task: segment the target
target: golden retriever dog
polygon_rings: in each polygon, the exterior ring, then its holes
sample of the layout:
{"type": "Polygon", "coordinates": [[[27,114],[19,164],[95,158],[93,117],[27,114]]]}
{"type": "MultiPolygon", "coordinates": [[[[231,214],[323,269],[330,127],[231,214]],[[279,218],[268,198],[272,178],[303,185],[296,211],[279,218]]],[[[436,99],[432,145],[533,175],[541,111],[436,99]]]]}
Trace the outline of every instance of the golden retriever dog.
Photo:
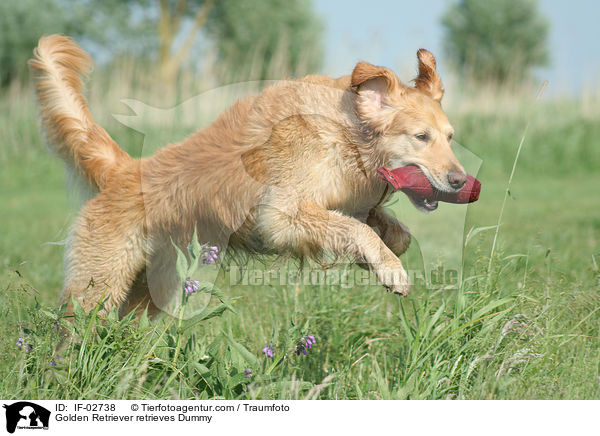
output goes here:
{"type": "MultiPolygon", "coordinates": [[[[272,253],[318,259],[325,255],[350,256],[371,269],[386,288],[401,295],[409,294],[409,278],[398,256],[407,250],[411,238],[408,229],[383,209],[390,192],[377,174],[378,167],[419,166],[437,189],[448,192],[460,190],[467,175],[450,148],[453,130],[440,104],[444,92],[433,55],[425,49],[418,50],[418,74],[414,87],[403,84],[390,69],[359,61],[351,75],[335,79],[314,74],[297,80],[281,81],[255,96],[238,100],[207,127],[193,134],[182,142],[165,147],[149,158],[134,159],[121,149],[103,128],[94,122],[83,94],[82,76],[90,72],[91,58],[73,41],[65,36],[54,35],[41,38],[30,63],[35,78],[43,126],[53,150],[98,193],[84,205],[70,232],[65,257],[65,278],[62,303],[76,299],[87,311],[104,300],[104,311],[116,307],[124,311],[143,306],[157,313],[167,303],[179,285],[173,273],[174,259],[172,241],[185,247],[196,230],[200,241],[256,253],[272,253]]],[[[413,200],[416,207],[424,211],[435,210],[437,203],[413,200]]]]}

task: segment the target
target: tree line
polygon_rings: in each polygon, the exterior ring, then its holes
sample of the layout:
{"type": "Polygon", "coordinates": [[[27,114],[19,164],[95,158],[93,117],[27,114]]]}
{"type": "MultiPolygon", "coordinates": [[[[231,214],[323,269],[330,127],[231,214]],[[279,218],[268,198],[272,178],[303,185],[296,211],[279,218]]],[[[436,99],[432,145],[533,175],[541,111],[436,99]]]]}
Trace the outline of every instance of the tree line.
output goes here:
{"type": "MultiPolygon", "coordinates": [[[[122,56],[130,56],[155,64],[162,79],[168,82],[176,80],[178,72],[187,67],[193,68],[203,62],[201,47],[212,47],[220,65],[243,74],[253,69],[256,79],[270,78],[268,67],[275,58],[290,75],[318,72],[322,64],[324,19],[318,16],[309,0],[9,0],[0,2],[0,87],[15,81],[25,81],[27,74],[26,61],[41,34],[60,33],[74,37],[89,50],[104,51],[109,62],[122,56]]],[[[442,19],[445,53],[449,62],[462,77],[482,82],[504,83],[511,80],[527,78],[535,67],[546,65],[549,61],[547,42],[549,25],[535,0],[459,0],[450,4],[442,19]]]]}

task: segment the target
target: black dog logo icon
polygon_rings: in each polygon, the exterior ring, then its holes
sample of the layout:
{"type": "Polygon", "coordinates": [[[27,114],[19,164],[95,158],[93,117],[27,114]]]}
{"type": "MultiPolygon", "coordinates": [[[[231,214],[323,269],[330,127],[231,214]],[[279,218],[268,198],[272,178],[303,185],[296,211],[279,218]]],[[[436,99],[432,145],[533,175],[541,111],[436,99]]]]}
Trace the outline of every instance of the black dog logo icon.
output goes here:
{"type": "Polygon", "coordinates": [[[48,429],[50,416],[51,412],[48,410],[34,403],[22,401],[24,402],[17,402],[10,405],[2,405],[6,410],[6,428],[9,433],[14,433],[14,432],[20,422],[19,428],[34,429],[48,429]]]}

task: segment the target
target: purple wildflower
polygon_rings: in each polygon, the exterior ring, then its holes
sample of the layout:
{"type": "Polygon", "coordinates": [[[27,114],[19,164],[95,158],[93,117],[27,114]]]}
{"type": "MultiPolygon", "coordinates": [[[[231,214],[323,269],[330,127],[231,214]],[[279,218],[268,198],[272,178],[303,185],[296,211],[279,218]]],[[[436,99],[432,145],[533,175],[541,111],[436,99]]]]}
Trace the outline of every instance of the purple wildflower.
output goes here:
{"type": "Polygon", "coordinates": [[[203,261],[204,264],[208,265],[212,263],[217,261],[218,257],[219,250],[217,246],[208,246],[205,250],[205,255],[203,261]]]}
{"type": "Polygon", "coordinates": [[[298,343],[297,346],[296,350],[296,354],[299,355],[301,354],[306,355],[308,350],[312,348],[312,347],[316,342],[316,338],[312,335],[307,335],[303,337],[302,337],[298,343]]]}
{"type": "Polygon", "coordinates": [[[55,324],[55,326],[58,326],[56,327],[60,326],[60,322],[58,321],[56,321],[55,324]]]}
{"type": "Polygon", "coordinates": [[[17,346],[19,350],[21,350],[23,345],[23,338],[19,338],[17,342],[16,341],[16,346],[17,346]]]}
{"type": "Polygon", "coordinates": [[[193,280],[189,278],[185,280],[184,285],[184,290],[187,296],[188,295],[197,292],[201,283],[197,280],[193,280]]]}
{"type": "Polygon", "coordinates": [[[252,375],[252,370],[250,368],[246,368],[244,373],[245,377],[246,378],[250,378],[253,374],[252,375]]]}
{"type": "Polygon", "coordinates": [[[57,363],[53,360],[55,359],[51,360],[50,364],[51,366],[55,366],[56,364],[57,363]]]}
{"type": "Polygon", "coordinates": [[[33,345],[32,344],[28,344],[25,350],[25,353],[28,354],[29,354],[29,352],[33,349],[33,345]]]}
{"type": "Polygon", "coordinates": [[[268,344],[270,345],[266,345],[262,350],[262,353],[266,355],[269,358],[273,358],[274,356],[274,348],[272,344],[268,344]]]}

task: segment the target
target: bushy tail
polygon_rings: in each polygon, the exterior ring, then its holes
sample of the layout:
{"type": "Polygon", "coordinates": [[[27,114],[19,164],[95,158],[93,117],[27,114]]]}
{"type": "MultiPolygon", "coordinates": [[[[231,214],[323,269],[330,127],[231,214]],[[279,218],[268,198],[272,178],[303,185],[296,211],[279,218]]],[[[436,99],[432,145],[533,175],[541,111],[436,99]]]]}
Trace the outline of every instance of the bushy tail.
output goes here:
{"type": "Polygon", "coordinates": [[[112,172],[131,158],[114,141],[105,130],[94,122],[82,92],[83,86],[82,77],[90,73],[92,61],[88,54],[71,39],[60,35],[42,36],[29,64],[33,72],[36,84],[36,90],[41,110],[42,124],[54,149],[63,160],[77,170],[89,181],[91,185],[100,189],[104,188],[112,172]]]}

